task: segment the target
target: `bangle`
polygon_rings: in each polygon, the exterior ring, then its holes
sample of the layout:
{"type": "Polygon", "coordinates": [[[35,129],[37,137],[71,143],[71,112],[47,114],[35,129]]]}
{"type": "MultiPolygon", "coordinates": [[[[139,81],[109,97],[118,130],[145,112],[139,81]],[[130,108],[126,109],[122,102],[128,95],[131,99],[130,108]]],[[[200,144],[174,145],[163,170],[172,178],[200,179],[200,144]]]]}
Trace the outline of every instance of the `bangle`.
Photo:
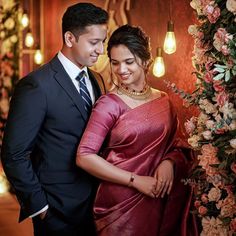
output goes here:
{"type": "Polygon", "coordinates": [[[128,187],[133,187],[134,180],[135,178],[134,173],[131,173],[130,179],[128,185],[128,187]]]}

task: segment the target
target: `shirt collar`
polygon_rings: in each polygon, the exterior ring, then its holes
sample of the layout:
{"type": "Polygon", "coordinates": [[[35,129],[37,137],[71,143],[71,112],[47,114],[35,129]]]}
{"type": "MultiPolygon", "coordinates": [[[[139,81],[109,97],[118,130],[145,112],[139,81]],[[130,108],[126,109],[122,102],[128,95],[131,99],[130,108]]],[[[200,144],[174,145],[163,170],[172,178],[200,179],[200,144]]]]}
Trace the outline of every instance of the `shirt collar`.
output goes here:
{"type": "Polygon", "coordinates": [[[75,79],[79,74],[82,70],[84,70],[88,76],[88,71],[87,67],[84,66],[82,69],[80,68],[76,65],[70,60],[60,51],[59,50],[57,57],[58,55],[58,58],[62,64],[64,68],[69,75],[71,79],[75,79]]]}

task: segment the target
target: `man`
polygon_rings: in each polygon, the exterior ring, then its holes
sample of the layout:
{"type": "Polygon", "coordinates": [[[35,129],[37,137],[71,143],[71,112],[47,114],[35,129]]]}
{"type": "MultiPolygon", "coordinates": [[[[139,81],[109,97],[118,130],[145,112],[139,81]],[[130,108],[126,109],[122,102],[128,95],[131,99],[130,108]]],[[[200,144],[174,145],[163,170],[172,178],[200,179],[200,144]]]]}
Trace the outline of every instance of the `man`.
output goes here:
{"type": "Polygon", "coordinates": [[[45,236],[62,235],[70,236],[77,235],[93,235],[95,231],[93,226],[92,209],[92,204],[94,192],[94,180],[84,171],[76,167],[75,162],[76,150],[89,117],[92,105],[105,89],[102,77],[86,68],[95,64],[99,55],[104,52],[103,44],[106,39],[108,15],[106,11],[89,3],[78,3],[68,8],[62,19],[63,45],[61,51],[48,63],[25,77],[17,85],[12,99],[2,147],[2,162],[6,174],[15,191],[21,207],[20,222],[27,217],[32,217],[35,235],[45,236]]]}

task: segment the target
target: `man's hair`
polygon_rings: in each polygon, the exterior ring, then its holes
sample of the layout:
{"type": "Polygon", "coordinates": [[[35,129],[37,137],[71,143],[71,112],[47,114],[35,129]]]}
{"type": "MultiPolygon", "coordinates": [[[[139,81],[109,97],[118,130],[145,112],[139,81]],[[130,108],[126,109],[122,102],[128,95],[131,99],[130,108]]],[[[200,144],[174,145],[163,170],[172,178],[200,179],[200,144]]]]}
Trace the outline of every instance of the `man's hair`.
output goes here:
{"type": "Polygon", "coordinates": [[[84,32],[86,27],[92,25],[103,24],[107,24],[108,20],[108,14],[105,10],[90,3],[78,3],[67,8],[67,9],[63,16],[62,21],[62,27],[63,43],[64,41],[64,36],[65,32],[69,31],[71,32],[77,37],[84,32]]]}

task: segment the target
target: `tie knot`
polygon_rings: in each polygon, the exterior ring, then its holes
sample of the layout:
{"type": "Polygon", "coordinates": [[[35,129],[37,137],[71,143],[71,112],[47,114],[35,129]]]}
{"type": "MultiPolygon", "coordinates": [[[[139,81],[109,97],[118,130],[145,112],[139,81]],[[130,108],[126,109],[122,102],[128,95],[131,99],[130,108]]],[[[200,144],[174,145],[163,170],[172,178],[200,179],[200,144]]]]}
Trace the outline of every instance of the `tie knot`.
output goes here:
{"type": "Polygon", "coordinates": [[[76,78],[76,80],[81,81],[79,80],[84,80],[86,76],[86,73],[83,69],[76,78]]]}

